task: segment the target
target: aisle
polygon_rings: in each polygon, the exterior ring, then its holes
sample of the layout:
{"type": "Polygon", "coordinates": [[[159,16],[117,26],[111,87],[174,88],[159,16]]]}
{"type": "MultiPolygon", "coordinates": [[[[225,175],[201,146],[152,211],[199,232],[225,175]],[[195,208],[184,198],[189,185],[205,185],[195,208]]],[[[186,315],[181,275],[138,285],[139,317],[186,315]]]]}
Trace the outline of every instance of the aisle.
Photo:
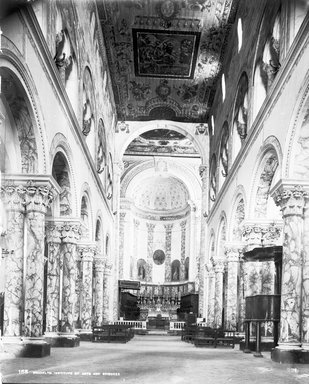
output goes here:
{"type": "Polygon", "coordinates": [[[303,367],[297,372],[289,367],[276,364],[269,359],[269,354],[262,359],[258,359],[237,350],[196,348],[191,344],[181,342],[180,337],[150,335],[146,336],[137,336],[126,344],[108,344],[83,342],[79,348],[69,349],[62,348],[52,349],[51,356],[42,359],[24,358],[17,358],[0,361],[0,370],[3,376],[3,383],[95,383],[164,384],[224,384],[229,383],[236,384],[300,384],[309,382],[309,367],[303,367]]]}

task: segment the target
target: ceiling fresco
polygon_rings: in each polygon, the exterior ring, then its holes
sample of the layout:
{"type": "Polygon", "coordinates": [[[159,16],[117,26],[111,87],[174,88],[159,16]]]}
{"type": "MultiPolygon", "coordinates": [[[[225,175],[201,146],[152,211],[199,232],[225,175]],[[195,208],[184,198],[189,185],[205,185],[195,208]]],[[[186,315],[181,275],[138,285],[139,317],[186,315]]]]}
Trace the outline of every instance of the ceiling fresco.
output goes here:
{"type": "Polygon", "coordinates": [[[220,72],[228,31],[235,15],[237,0],[103,0],[98,3],[99,16],[107,48],[107,52],[118,116],[119,120],[128,120],[146,121],[156,119],[163,119],[186,122],[206,122],[213,99],[216,85],[220,72]]]}
{"type": "Polygon", "coordinates": [[[172,130],[159,129],[155,129],[144,133],[139,136],[132,141],[127,148],[125,152],[125,155],[156,155],[165,156],[163,155],[174,156],[198,157],[200,156],[194,145],[191,140],[187,138],[180,133],[172,130]]]}

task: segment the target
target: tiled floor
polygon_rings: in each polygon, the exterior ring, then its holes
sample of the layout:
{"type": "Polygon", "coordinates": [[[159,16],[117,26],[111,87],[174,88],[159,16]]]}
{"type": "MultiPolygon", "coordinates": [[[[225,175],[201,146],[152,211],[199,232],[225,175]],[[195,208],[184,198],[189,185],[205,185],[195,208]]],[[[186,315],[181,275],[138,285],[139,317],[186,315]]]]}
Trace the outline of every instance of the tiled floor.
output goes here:
{"type": "Polygon", "coordinates": [[[264,353],[264,358],[255,358],[238,350],[226,349],[196,348],[191,344],[181,342],[180,337],[158,336],[151,336],[137,336],[126,344],[109,344],[82,342],[79,348],[68,349],[62,348],[52,349],[51,356],[40,359],[28,358],[9,358],[5,354],[1,354],[0,370],[3,383],[114,383],[147,384],[214,384],[240,383],[261,384],[294,384],[309,383],[309,366],[290,366],[273,363],[270,359],[269,353],[264,353]]]}

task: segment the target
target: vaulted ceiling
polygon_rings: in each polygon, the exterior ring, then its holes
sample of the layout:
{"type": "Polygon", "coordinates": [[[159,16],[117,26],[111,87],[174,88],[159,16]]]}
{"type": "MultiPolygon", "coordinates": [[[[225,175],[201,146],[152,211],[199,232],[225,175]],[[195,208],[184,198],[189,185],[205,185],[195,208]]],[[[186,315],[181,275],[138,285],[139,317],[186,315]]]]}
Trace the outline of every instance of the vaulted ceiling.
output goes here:
{"type": "Polygon", "coordinates": [[[217,81],[220,74],[223,55],[229,28],[235,14],[236,0],[103,0],[98,2],[99,16],[107,48],[107,52],[118,116],[118,120],[128,120],[145,121],[159,119],[187,122],[206,122],[213,100],[217,81]]]}

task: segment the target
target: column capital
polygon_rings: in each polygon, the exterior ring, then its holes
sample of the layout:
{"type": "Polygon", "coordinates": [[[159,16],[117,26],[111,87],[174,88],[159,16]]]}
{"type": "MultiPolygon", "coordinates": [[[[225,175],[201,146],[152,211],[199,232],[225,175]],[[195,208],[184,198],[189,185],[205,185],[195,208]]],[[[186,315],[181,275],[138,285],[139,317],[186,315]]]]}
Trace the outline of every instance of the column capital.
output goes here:
{"type": "Polygon", "coordinates": [[[156,224],[151,223],[147,222],[146,223],[146,224],[148,231],[153,231],[156,225],[156,224]]]}
{"type": "Polygon", "coordinates": [[[209,274],[215,271],[214,270],[213,263],[211,262],[207,262],[209,263],[205,264],[205,268],[206,270],[209,274]]]}
{"type": "Polygon", "coordinates": [[[25,212],[25,191],[23,187],[22,186],[5,183],[1,187],[1,198],[4,204],[4,207],[8,210],[14,211],[25,212]]]}
{"type": "Polygon", "coordinates": [[[239,261],[240,255],[241,246],[240,245],[232,244],[226,244],[225,249],[225,253],[227,257],[227,262],[235,262],[239,261]]]}
{"type": "Polygon", "coordinates": [[[308,197],[308,186],[302,183],[298,184],[292,180],[283,181],[285,180],[280,180],[271,191],[271,195],[273,198],[277,206],[280,206],[282,213],[283,217],[294,215],[302,215],[305,204],[305,201],[308,197]]]}
{"type": "Polygon", "coordinates": [[[164,226],[166,230],[167,231],[171,231],[173,227],[174,224],[170,223],[172,224],[164,224],[164,226]]]}
{"type": "Polygon", "coordinates": [[[62,228],[62,240],[64,243],[68,243],[77,244],[81,236],[81,228],[80,224],[75,222],[71,223],[67,222],[69,223],[65,223],[62,228]]]}
{"type": "Polygon", "coordinates": [[[78,251],[82,261],[85,262],[92,262],[96,253],[97,249],[96,250],[96,245],[90,244],[78,244],[78,251]]]}
{"type": "Polygon", "coordinates": [[[46,239],[47,243],[61,243],[62,229],[62,225],[55,223],[48,222],[45,227],[46,239]]]}
{"type": "Polygon", "coordinates": [[[103,272],[105,267],[105,262],[107,261],[103,259],[105,258],[101,258],[97,257],[99,258],[94,258],[94,266],[96,271],[99,272],[103,272]]]}
{"type": "Polygon", "coordinates": [[[136,219],[133,220],[134,226],[136,228],[138,228],[140,224],[140,221],[136,219]]]}
{"type": "Polygon", "coordinates": [[[184,220],[181,222],[180,223],[181,230],[185,230],[187,222],[187,220],[184,220]]]}
{"type": "Polygon", "coordinates": [[[225,264],[223,259],[218,259],[214,260],[214,269],[215,273],[223,273],[224,271],[225,264]]]}

